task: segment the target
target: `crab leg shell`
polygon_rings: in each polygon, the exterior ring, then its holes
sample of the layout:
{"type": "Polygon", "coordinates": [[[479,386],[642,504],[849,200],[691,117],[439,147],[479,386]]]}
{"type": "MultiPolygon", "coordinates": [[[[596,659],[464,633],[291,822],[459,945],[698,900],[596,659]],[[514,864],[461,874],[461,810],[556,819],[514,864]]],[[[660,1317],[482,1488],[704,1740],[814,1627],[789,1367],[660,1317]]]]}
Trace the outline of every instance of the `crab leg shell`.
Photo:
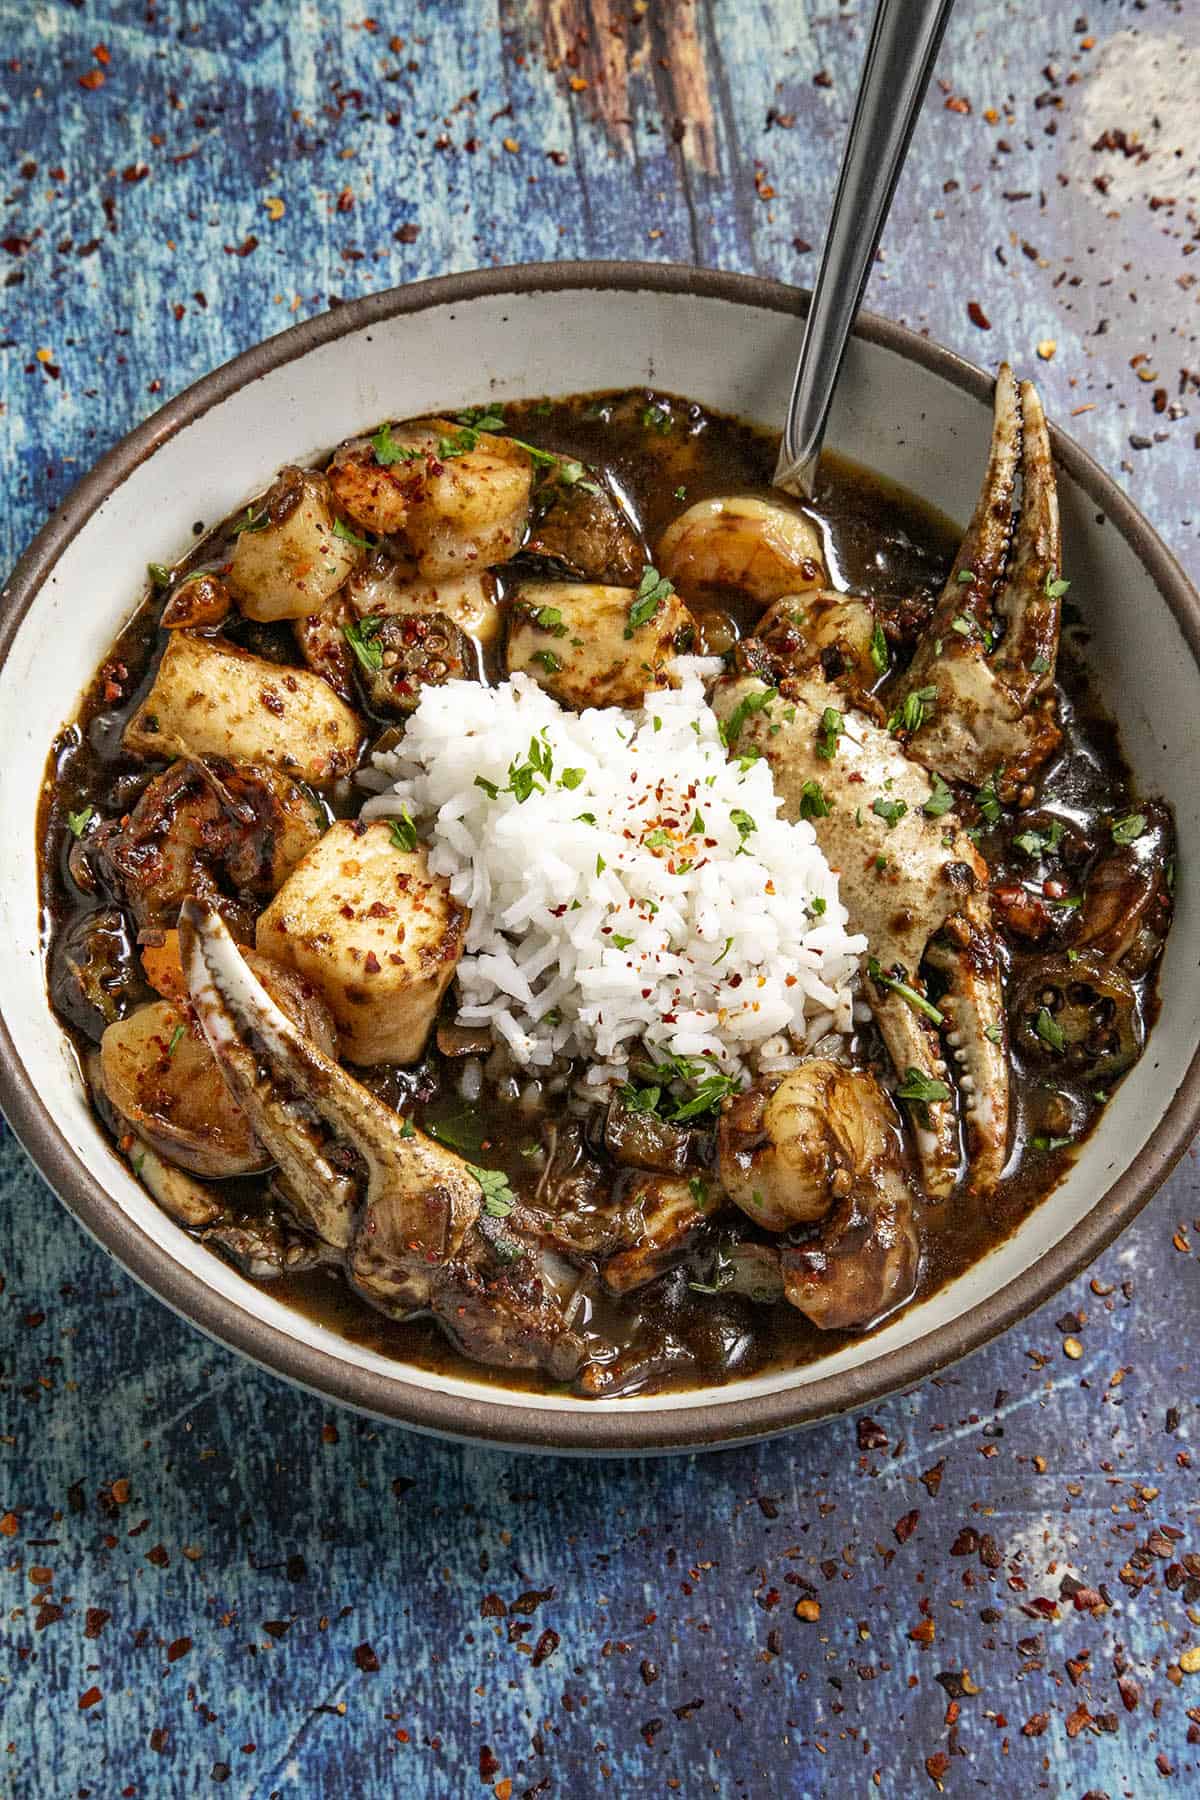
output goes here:
{"type": "Polygon", "coordinates": [[[950,988],[938,1003],[947,1020],[946,1042],[956,1067],[967,1141],[969,1184],[973,1191],[984,1195],[994,1188],[1007,1161],[1010,1111],[1006,1021],[999,958],[985,895],[969,895],[959,914],[949,919],[943,939],[930,945],[926,959],[950,980],[950,988]]]}
{"type": "Polygon", "coordinates": [[[1035,385],[1027,381],[1020,388],[1023,433],[1021,514],[1013,546],[1007,580],[1000,599],[1006,623],[1005,635],[989,663],[1021,709],[1028,707],[1036,696],[1052,691],[1061,620],[1061,597],[1053,591],[1061,568],[1061,538],[1058,499],[1048,427],[1035,385]]]}
{"type": "Polygon", "coordinates": [[[256,1135],[278,1165],[289,1193],[307,1214],[310,1225],[327,1243],[350,1252],[351,1272],[361,1239],[369,1240],[379,1218],[386,1213],[394,1253],[399,1239],[405,1261],[404,1303],[414,1309],[425,1303],[435,1270],[457,1253],[479,1210],[480,1187],[464,1162],[414,1129],[302,1036],[276,1005],[253,974],[217,912],[189,898],[180,915],[181,957],[198,1021],[234,1095],[249,1116],[256,1135]],[[364,1161],[367,1179],[361,1214],[356,1217],[358,1185],[325,1154],[310,1122],[313,1113],[364,1161]]]}

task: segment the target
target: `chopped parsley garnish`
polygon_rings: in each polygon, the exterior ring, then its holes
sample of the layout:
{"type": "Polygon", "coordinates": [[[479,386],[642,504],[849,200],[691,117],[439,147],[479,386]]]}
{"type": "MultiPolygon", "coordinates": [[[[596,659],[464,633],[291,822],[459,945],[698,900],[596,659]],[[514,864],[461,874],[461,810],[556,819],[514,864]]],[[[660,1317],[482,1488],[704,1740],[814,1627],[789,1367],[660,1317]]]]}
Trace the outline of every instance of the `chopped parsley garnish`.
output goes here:
{"type": "Polygon", "coordinates": [[[558,784],[562,789],[573,790],[581,784],[585,776],[585,769],[571,767],[563,770],[560,774],[558,780],[558,784]]]}
{"type": "Polygon", "coordinates": [[[170,585],[172,577],[170,568],[163,564],[155,562],[147,563],[147,572],[153,584],[157,587],[165,587],[170,585]]]}
{"type": "Polygon", "coordinates": [[[820,784],[814,780],[808,780],[803,785],[800,795],[800,819],[812,819],[830,816],[831,807],[820,784]]]}
{"type": "Polygon", "coordinates": [[[682,501],[686,496],[687,491],[685,485],[679,485],[673,491],[673,497],[677,500],[682,501]]]}
{"type": "Polygon", "coordinates": [[[1058,849],[1065,832],[1065,823],[1055,819],[1045,833],[1029,829],[1013,836],[1013,844],[1031,858],[1036,859],[1048,854],[1054,854],[1058,849]]]}
{"type": "Polygon", "coordinates": [[[565,636],[568,628],[563,621],[561,609],[550,606],[542,606],[533,610],[531,616],[534,623],[542,630],[549,632],[555,636],[565,636]]]}
{"type": "Polygon", "coordinates": [[[1049,569],[1046,575],[1044,585],[1044,593],[1047,598],[1054,600],[1062,598],[1068,591],[1071,585],[1070,581],[1059,576],[1055,570],[1049,569]]]}
{"type": "Polygon", "coordinates": [[[1140,837],[1146,828],[1146,819],[1142,813],[1135,813],[1112,822],[1111,833],[1114,843],[1121,845],[1128,845],[1140,837]]]}
{"type": "Polygon", "coordinates": [[[620,950],[624,950],[634,942],[634,938],[630,936],[612,933],[612,943],[620,950]]]}
{"type": "Polygon", "coordinates": [[[416,1133],[415,1128],[410,1120],[406,1118],[402,1120],[399,1135],[402,1140],[410,1140],[416,1137],[416,1133]]]}
{"type": "Polygon", "coordinates": [[[879,675],[885,674],[890,665],[890,655],[885,634],[882,625],[877,620],[873,629],[870,646],[870,655],[873,667],[879,675]]]}
{"type": "Polygon", "coordinates": [[[661,604],[673,594],[674,589],[670,581],[651,566],[646,566],[643,571],[636,597],[629,609],[628,620],[624,632],[625,639],[631,639],[635,631],[656,615],[661,604]]]}
{"type": "Polygon", "coordinates": [[[547,649],[543,649],[533,653],[532,660],[538,663],[549,673],[560,672],[563,666],[561,659],[553,652],[547,649]]]}
{"type": "Polygon", "coordinates": [[[526,760],[522,762],[515,760],[509,766],[509,780],[504,790],[513,794],[518,804],[523,804],[534,791],[544,792],[543,781],[548,784],[552,780],[553,768],[553,754],[549,744],[536,734],[531,737],[526,760]]]}
{"type": "Polygon", "coordinates": [[[927,1076],[915,1067],[911,1066],[906,1069],[903,1081],[895,1089],[898,1098],[915,1102],[928,1103],[949,1100],[950,1088],[945,1082],[927,1076]]]}
{"type": "Polygon", "coordinates": [[[175,1027],[167,1049],[167,1057],[173,1057],[180,1042],[185,1034],[185,1025],[181,1022],[175,1027]]]}
{"type": "Polygon", "coordinates": [[[489,406],[467,409],[455,415],[457,421],[460,425],[472,427],[478,432],[496,433],[504,431],[505,423],[502,408],[493,404],[489,406]]]}
{"type": "Polygon", "coordinates": [[[495,800],[498,796],[500,790],[497,784],[481,775],[477,775],[474,779],[474,786],[482,790],[490,799],[495,800]]]}
{"type": "Polygon", "coordinates": [[[735,940],[732,934],[725,939],[722,949],[713,962],[713,967],[718,966],[725,958],[728,954],[735,940]]]}
{"type": "Polygon", "coordinates": [[[837,753],[838,739],[845,729],[845,723],[843,714],[831,706],[823,710],[817,736],[816,755],[823,760],[832,760],[837,753]]]}
{"type": "Polygon", "coordinates": [[[902,800],[890,800],[878,795],[872,805],[872,813],[884,820],[889,830],[895,827],[908,810],[907,804],[902,800]]]}
{"type": "Polygon", "coordinates": [[[416,828],[406,806],[400,816],[390,820],[390,841],[393,848],[407,852],[416,850],[418,840],[416,828]]]}
{"type": "Polygon", "coordinates": [[[752,816],[742,809],[733,807],[730,811],[730,820],[735,826],[743,843],[747,837],[757,830],[757,825],[752,816]]]}
{"type": "Polygon", "coordinates": [[[933,791],[923,804],[921,809],[924,814],[931,818],[941,817],[953,807],[954,801],[953,793],[940,775],[934,772],[931,777],[933,791]]]}
{"type": "Polygon", "coordinates": [[[888,730],[893,736],[900,732],[915,733],[923,723],[937,698],[937,688],[933,684],[909,692],[899,707],[893,711],[888,720],[888,730]]]}
{"type": "Polygon", "coordinates": [[[657,827],[644,836],[642,840],[644,847],[655,849],[666,847],[670,842],[670,834],[664,827],[657,827]]]}
{"type": "Polygon", "coordinates": [[[87,827],[95,813],[94,807],[90,804],[77,812],[67,811],[66,820],[69,830],[76,839],[82,838],[87,827]]]}
{"type": "Polygon", "coordinates": [[[1046,1007],[1041,1007],[1034,1021],[1034,1029],[1038,1037],[1056,1052],[1061,1054],[1065,1049],[1065,1036],[1061,1026],[1046,1007]]]}
{"type": "Polygon", "coordinates": [[[961,585],[973,583],[975,579],[975,570],[965,568],[959,570],[955,580],[961,585]]]}
{"type": "Polygon", "coordinates": [[[984,1027],[984,1034],[987,1039],[994,1044],[1000,1044],[1003,1040],[1003,1033],[1000,1025],[994,1023],[984,1027]]]}
{"type": "Polygon", "coordinates": [[[689,835],[702,835],[705,830],[705,823],[702,813],[697,809],[694,813],[689,829],[689,835]]]}
{"type": "Polygon", "coordinates": [[[745,694],[721,728],[721,738],[728,749],[736,745],[747,719],[752,715],[769,709],[773,700],[777,698],[777,689],[764,687],[745,694]]]}
{"type": "Polygon", "coordinates": [[[477,1181],[483,1192],[483,1208],[488,1217],[499,1219],[509,1217],[516,1201],[507,1177],[502,1171],[492,1170],[468,1163],[468,1170],[477,1181]]]}
{"type": "Polygon", "coordinates": [[[1038,653],[1031,661],[1030,667],[1033,672],[1037,674],[1043,674],[1049,671],[1050,665],[1049,659],[1045,655],[1038,653]]]}
{"type": "Polygon", "coordinates": [[[333,526],[333,535],[365,551],[369,551],[374,547],[368,539],[357,534],[341,519],[336,519],[333,526]]]}
{"type": "Polygon", "coordinates": [[[399,462],[413,462],[421,459],[424,454],[420,449],[400,444],[393,438],[390,424],[384,424],[371,440],[372,447],[376,463],[380,466],[387,467],[399,462]]]}
{"type": "Polygon", "coordinates": [[[256,532],[264,529],[267,523],[267,515],[265,507],[256,511],[252,506],[248,506],[244,518],[233,527],[234,534],[239,536],[247,532],[256,532]]]}
{"type": "Polygon", "coordinates": [[[899,978],[886,974],[876,958],[870,957],[867,964],[868,975],[877,985],[894,992],[916,1010],[939,1026],[943,1023],[944,1015],[922,994],[908,983],[899,978]]]}
{"type": "Polygon", "coordinates": [[[375,673],[381,671],[383,664],[383,650],[377,639],[384,622],[382,617],[369,616],[357,621],[350,621],[342,625],[342,633],[358,661],[368,672],[375,673]]]}
{"type": "Polygon", "coordinates": [[[1002,808],[998,793],[998,782],[1003,771],[997,767],[980,789],[976,790],[975,797],[983,821],[989,827],[995,827],[1001,818],[1002,808]]]}
{"type": "Polygon", "coordinates": [[[1044,1134],[1037,1134],[1032,1137],[1031,1142],[1034,1148],[1043,1152],[1050,1152],[1066,1147],[1074,1141],[1070,1136],[1051,1136],[1044,1134]]]}
{"type": "Polygon", "coordinates": [[[814,896],[808,903],[810,913],[816,917],[822,917],[826,913],[827,907],[827,900],[822,896],[814,896]]]}
{"type": "Polygon", "coordinates": [[[659,435],[668,435],[672,429],[673,421],[669,412],[659,404],[650,404],[642,411],[641,422],[643,429],[656,431],[659,435]]]}

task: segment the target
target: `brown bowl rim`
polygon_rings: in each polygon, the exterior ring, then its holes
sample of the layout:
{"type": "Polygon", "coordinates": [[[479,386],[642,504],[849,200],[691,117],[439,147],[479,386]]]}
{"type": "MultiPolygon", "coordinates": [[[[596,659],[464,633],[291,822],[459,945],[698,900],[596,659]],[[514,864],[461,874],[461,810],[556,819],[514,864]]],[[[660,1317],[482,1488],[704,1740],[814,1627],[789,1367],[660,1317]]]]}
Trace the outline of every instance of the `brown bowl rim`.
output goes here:
{"type": "MultiPolygon", "coordinates": [[[[931,1376],[1024,1318],[1084,1269],[1141,1210],[1187,1148],[1200,1125],[1200,1048],[1137,1161],[1063,1238],[1020,1275],[963,1315],[871,1364],[765,1395],[741,1397],[732,1383],[728,1398],[665,1409],[539,1409],[500,1385],[478,1400],[425,1387],[417,1370],[398,1362],[394,1376],[356,1367],[297,1339],[212,1290],[130,1221],[67,1144],[17,1056],[0,1004],[0,1106],[39,1171],[77,1219],[141,1284],[215,1340],[295,1384],[365,1413],[439,1436],[533,1450],[623,1455],[729,1447],[859,1409],[931,1376]]],[[[494,268],[434,278],[354,300],[299,324],[239,355],[176,396],[104,455],[48,520],[20,560],[0,600],[0,669],[19,627],[64,548],[109,495],[169,438],[252,381],[338,338],[392,317],[497,296],[595,288],[693,295],[803,316],[807,294],[766,278],[666,264],[589,261],[494,268]]],[[[1127,541],[1165,600],[1200,668],[1200,598],[1178,563],[1117,484],[1074,441],[1053,429],[1055,457],[1127,541]]],[[[863,311],[855,334],[919,364],[982,402],[989,399],[993,378],[973,364],[898,324],[863,311]]]]}

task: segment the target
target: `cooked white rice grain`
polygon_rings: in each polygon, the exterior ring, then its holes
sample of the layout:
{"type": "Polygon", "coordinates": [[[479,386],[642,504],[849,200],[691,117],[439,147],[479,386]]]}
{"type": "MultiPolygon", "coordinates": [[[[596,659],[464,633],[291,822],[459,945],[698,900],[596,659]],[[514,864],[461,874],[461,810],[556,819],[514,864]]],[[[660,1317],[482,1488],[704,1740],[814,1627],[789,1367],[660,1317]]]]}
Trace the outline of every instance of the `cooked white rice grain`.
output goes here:
{"type": "Polygon", "coordinates": [[[853,979],[866,939],[848,933],[836,881],[807,821],[781,820],[768,764],[729,761],[703,687],[721,664],[683,657],[674,664],[675,688],[648,693],[641,709],[567,712],[523,674],[493,689],[462,681],[426,689],[398,747],[376,757],[367,785],[387,787],[363,807],[367,818],[409,810],[430,847],[430,862],[472,914],[457,976],[458,1018],[468,1026],[489,1025],[516,1063],[540,1074],[574,1057],[586,1060],[589,1088],[628,1078],[631,1060],[649,1054],[708,1058],[730,1075],[786,1068],[814,1036],[851,1030],[853,979]]]}

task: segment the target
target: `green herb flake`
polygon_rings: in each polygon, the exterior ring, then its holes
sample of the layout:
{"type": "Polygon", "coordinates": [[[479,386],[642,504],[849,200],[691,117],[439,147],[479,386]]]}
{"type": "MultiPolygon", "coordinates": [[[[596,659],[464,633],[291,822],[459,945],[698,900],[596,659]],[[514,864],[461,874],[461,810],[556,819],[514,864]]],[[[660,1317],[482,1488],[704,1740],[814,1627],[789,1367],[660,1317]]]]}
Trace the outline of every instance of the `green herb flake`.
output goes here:
{"type": "Polygon", "coordinates": [[[831,760],[836,756],[839,736],[845,731],[845,723],[843,714],[829,705],[823,711],[817,735],[816,755],[823,760],[831,760]]]}
{"type": "Polygon", "coordinates": [[[998,1045],[1002,1043],[1003,1039],[1003,1033],[1002,1028],[999,1024],[993,1023],[984,1027],[984,1036],[992,1043],[998,1045]]]}
{"type": "Polygon", "coordinates": [[[390,841],[393,848],[410,853],[416,849],[418,841],[416,826],[405,806],[401,815],[390,820],[390,841]]]}
{"type": "Polygon", "coordinates": [[[934,771],[931,777],[933,791],[922,805],[921,811],[930,818],[940,818],[954,806],[954,795],[942,777],[934,771]]]}
{"type": "Polygon", "coordinates": [[[909,692],[899,707],[893,711],[888,720],[888,730],[893,735],[903,732],[911,734],[919,730],[936,701],[938,689],[933,684],[909,692]]]}
{"type": "Polygon", "coordinates": [[[612,933],[612,942],[619,950],[623,950],[629,947],[634,941],[634,937],[612,933]]]}
{"type": "Polygon", "coordinates": [[[482,790],[490,800],[494,800],[498,797],[500,790],[497,784],[478,774],[474,779],[474,786],[482,790]]]}
{"type": "Polygon", "coordinates": [[[1039,1010],[1034,1021],[1034,1030],[1039,1038],[1058,1054],[1065,1052],[1065,1036],[1061,1026],[1048,1009],[1044,1007],[1039,1010]]]}
{"type": "Polygon", "coordinates": [[[379,466],[387,467],[399,462],[412,462],[421,460],[424,454],[420,449],[398,443],[393,437],[390,424],[384,424],[371,439],[372,448],[376,462],[379,466]]]}
{"type": "Polygon", "coordinates": [[[659,435],[667,435],[672,431],[673,422],[670,413],[660,405],[651,403],[644,408],[640,418],[643,429],[656,431],[659,435]]]}
{"type": "Polygon", "coordinates": [[[651,566],[647,565],[643,570],[636,597],[630,606],[624,636],[626,640],[631,639],[636,631],[656,615],[662,603],[675,592],[670,581],[651,566]]]}
{"type": "Polygon", "coordinates": [[[1031,1142],[1035,1149],[1042,1152],[1052,1152],[1068,1146],[1074,1141],[1070,1136],[1051,1136],[1044,1134],[1037,1134],[1032,1137],[1031,1142]]]}
{"type": "Polygon", "coordinates": [[[169,567],[161,563],[153,562],[147,564],[147,573],[154,586],[158,588],[164,588],[170,585],[172,578],[172,573],[169,567]]]}
{"type": "Polygon", "coordinates": [[[890,666],[890,654],[885,634],[881,623],[876,621],[873,629],[870,646],[870,655],[873,667],[879,676],[885,674],[890,666]]]}
{"type": "Polygon", "coordinates": [[[560,672],[563,666],[561,659],[551,651],[546,648],[533,653],[531,660],[539,664],[549,674],[560,672]]]}
{"type": "Polygon", "coordinates": [[[822,896],[814,896],[808,903],[810,913],[815,917],[820,917],[824,916],[827,910],[827,900],[822,896]]]}
{"type": "Polygon", "coordinates": [[[884,973],[877,959],[870,956],[867,965],[868,975],[877,985],[894,992],[916,1010],[940,1027],[945,1017],[926,997],[904,980],[884,973]]]}
{"type": "Polygon", "coordinates": [[[1119,845],[1128,845],[1137,840],[1146,829],[1145,814],[1133,813],[1113,822],[1111,828],[1112,840],[1119,845]]]}
{"type": "Polygon", "coordinates": [[[673,491],[673,496],[676,500],[681,501],[685,499],[687,491],[685,485],[679,485],[673,491]]]}
{"type": "Polygon", "coordinates": [[[382,617],[370,616],[344,623],[341,628],[343,635],[361,666],[369,672],[377,674],[383,667],[383,650],[377,639],[384,622],[382,617]]]}
{"type": "Polygon", "coordinates": [[[735,747],[747,719],[758,712],[769,711],[772,701],[777,698],[777,689],[770,687],[764,687],[745,694],[723,725],[721,731],[722,740],[728,749],[735,747]]]}
{"type": "Polygon", "coordinates": [[[743,843],[746,838],[757,830],[757,825],[752,816],[742,809],[738,808],[732,808],[729,815],[731,821],[735,826],[743,843]]]}
{"type": "Polygon", "coordinates": [[[483,1192],[483,1208],[488,1217],[499,1219],[509,1217],[515,1204],[515,1198],[506,1175],[502,1171],[492,1170],[468,1163],[467,1167],[470,1173],[478,1182],[483,1192]]]}
{"type": "Polygon", "coordinates": [[[366,552],[370,551],[373,547],[371,541],[364,537],[357,534],[342,519],[336,519],[333,526],[333,535],[366,552]]]}
{"type": "Polygon", "coordinates": [[[705,830],[705,823],[702,813],[697,809],[694,813],[689,829],[689,835],[702,835],[705,830]]]}
{"type": "Polygon", "coordinates": [[[822,818],[829,816],[832,809],[820,784],[814,780],[808,780],[803,785],[800,795],[800,819],[822,818]]]}
{"type": "Polygon", "coordinates": [[[402,1120],[399,1135],[402,1140],[410,1140],[415,1138],[416,1134],[415,1128],[410,1120],[406,1118],[402,1120]]]}
{"type": "Polygon", "coordinates": [[[950,1088],[944,1081],[927,1076],[915,1067],[911,1066],[906,1069],[903,1081],[895,1089],[898,1098],[921,1103],[943,1102],[950,1098],[950,1088]]]}
{"type": "Polygon", "coordinates": [[[990,828],[994,828],[1000,821],[1002,808],[998,793],[998,783],[1002,773],[1001,769],[997,768],[980,789],[976,790],[975,798],[984,823],[990,828]]]}
{"type": "Polygon", "coordinates": [[[66,822],[71,833],[77,840],[82,838],[89,823],[95,815],[95,808],[89,804],[77,812],[68,811],[66,815],[66,822]]]}
{"type": "Polygon", "coordinates": [[[569,791],[578,788],[585,778],[585,770],[581,768],[572,767],[562,770],[558,778],[558,786],[569,791]]]}
{"type": "Polygon", "coordinates": [[[175,1028],[168,1045],[167,1052],[168,1057],[173,1057],[179,1045],[185,1034],[185,1027],[183,1023],[178,1023],[175,1028]]]}
{"type": "Polygon", "coordinates": [[[973,583],[976,579],[975,570],[965,568],[959,570],[956,577],[957,584],[964,585],[973,583]]]}
{"type": "Polygon", "coordinates": [[[902,800],[890,800],[880,796],[874,800],[871,810],[874,814],[884,820],[889,830],[893,829],[908,810],[907,804],[902,800]]]}
{"type": "Polygon", "coordinates": [[[555,636],[565,636],[568,628],[563,621],[561,609],[550,606],[540,606],[532,611],[531,617],[539,629],[546,631],[555,636]]]}
{"type": "Polygon", "coordinates": [[[724,944],[719,954],[714,960],[712,965],[715,969],[727,956],[735,940],[732,934],[725,939],[724,944]]]}
{"type": "Polygon", "coordinates": [[[1050,668],[1050,661],[1045,655],[1038,653],[1031,661],[1030,665],[1032,672],[1039,674],[1043,674],[1048,672],[1050,668]]]}
{"type": "Polygon", "coordinates": [[[505,422],[502,408],[494,403],[492,405],[465,410],[455,415],[457,422],[462,425],[472,427],[478,432],[498,433],[505,430],[505,422]]]}
{"type": "Polygon", "coordinates": [[[1044,587],[1044,594],[1048,599],[1055,600],[1062,598],[1068,591],[1071,585],[1070,581],[1061,577],[1053,568],[1046,572],[1044,587]]]}

